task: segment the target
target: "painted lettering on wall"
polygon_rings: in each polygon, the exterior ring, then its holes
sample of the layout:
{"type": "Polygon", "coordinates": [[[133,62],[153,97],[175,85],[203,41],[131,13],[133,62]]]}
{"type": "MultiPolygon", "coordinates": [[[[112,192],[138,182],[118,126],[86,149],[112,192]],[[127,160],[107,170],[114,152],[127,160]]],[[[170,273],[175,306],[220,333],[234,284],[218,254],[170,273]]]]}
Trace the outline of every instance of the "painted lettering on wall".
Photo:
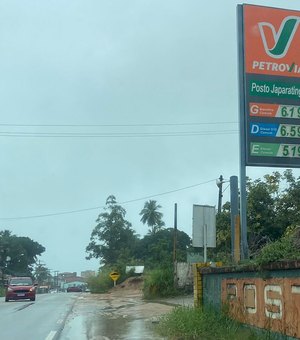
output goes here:
{"type": "Polygon", "coordinates": [[[287,335],[300,338],[300,278],[271,278],[269,279],[255,278],[241,279],[224,279],[222,282],[222,302],[228,304],[231,315],[236,319],[242,322],[258,327],[267,329],[287,335]]]}

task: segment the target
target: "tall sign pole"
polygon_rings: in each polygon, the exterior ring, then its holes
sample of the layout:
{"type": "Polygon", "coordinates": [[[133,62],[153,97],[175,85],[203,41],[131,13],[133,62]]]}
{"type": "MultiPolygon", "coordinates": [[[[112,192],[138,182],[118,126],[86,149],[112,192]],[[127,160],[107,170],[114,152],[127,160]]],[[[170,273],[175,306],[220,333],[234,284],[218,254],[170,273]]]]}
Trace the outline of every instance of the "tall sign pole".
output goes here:
{"type": "Polygon", "coordinates": [[[241,202],[241,220],[242,258],[247,256],[246,191],[246,166],[285,167],[300,167],[300,28],[300,12],[290,10],[251,5],[238,5],[239,80],[240,118],[240,160],[241,202]]]}
{"type": "Polygon", "coordinates": [[[240,210],[241,232],[241,259],[244,259],[248,257],[247,227],[247,209],[246,186],[246,152],[245,148],[246,142],[245,119],[245,91],[244,87],[245,81],[244,58],[244,33],[243,10],[243,6],[239,5],[237,9],[238,11],[238,59],[239,81],[239,97],[240,137],[240,210]]]}
{"type": "MultiPolygon", "coordinates": [[[[239,235],[236,235],[236,222],[237,218],[239,215],[239,204],[238,183],[238,177],[236,176],[231,176],[230,179],[230,201],[231,221],[231,250],[232,258],[234,258],[236,246],[237,241],[239,243],[240,241],[239,235]]],[[[239,249],[240,249],[240,245],[239,244],[239,249]]]]}

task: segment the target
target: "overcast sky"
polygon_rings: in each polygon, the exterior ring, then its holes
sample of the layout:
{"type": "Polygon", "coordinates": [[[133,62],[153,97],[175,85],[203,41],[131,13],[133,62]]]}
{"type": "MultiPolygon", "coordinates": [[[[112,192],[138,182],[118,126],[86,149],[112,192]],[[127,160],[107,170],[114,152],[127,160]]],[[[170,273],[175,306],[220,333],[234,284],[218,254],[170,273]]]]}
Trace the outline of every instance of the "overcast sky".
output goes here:
{"type": "MultiPolygon", "coordinates": [[[[192,204],[218,205],[218,189],[215,180],[222,174],[226,180],[233,175],[239,175],[239,156],[236,7],[239,1],[159,0],[68,0],[0,0],[0,144],[1,148],[0,187],[0,230],[8,229],[18,236],[27,236],[47,247],[41,260],[50,270],[67,271],[98,270],[99,260],[85,261],[85,251],[96,219],[109,195],[113,194],[127,211],[127,217],[138,234],[144,235],[148,229],[140,221],[139,213],[147,199],[156,199],[161,206],[166,227],[173,227],[174,203],[178,203],[178,228],[192,236],[192,204]]],[[[293,1],[260,0],[248,3],[300,10],[300,3],[293,1]]],[[[276,170],[271,168],[247,168],[247,174],[253,179],[276,170]]],[[[229,188],[224,193],[224,201],[229,200],[229,188]]]]}

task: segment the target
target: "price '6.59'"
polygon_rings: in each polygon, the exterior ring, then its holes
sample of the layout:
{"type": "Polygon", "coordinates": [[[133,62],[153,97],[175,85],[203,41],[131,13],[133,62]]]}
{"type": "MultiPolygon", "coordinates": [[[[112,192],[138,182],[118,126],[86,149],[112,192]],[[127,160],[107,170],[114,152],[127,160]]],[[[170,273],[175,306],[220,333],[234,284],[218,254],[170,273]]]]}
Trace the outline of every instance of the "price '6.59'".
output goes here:
{"type": "Polygon", "coordinates": [[[300,126],[298,125],[288,125],[280,124],[279,132],[279,136],[282,137],[289,137],[300,138],[300,126]]]}

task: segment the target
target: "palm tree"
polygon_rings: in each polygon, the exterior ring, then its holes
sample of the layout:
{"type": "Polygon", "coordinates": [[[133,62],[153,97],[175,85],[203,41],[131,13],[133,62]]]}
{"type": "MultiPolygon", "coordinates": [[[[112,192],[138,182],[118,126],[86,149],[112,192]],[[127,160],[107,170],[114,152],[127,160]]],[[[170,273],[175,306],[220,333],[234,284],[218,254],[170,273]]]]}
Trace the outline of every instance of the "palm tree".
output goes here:
{"type": "Polygon", "coordinates": [[[162,213],[158,211],[161,207],[155,200],[150,200],[145,202],[144,207],[141,211],[140,214],[142,216],[141,219],[142,223],[148,225],[150,233],[154,234],[155,233],[162,228],[165,224],[162,220],[163,215],[162,213]]]}

